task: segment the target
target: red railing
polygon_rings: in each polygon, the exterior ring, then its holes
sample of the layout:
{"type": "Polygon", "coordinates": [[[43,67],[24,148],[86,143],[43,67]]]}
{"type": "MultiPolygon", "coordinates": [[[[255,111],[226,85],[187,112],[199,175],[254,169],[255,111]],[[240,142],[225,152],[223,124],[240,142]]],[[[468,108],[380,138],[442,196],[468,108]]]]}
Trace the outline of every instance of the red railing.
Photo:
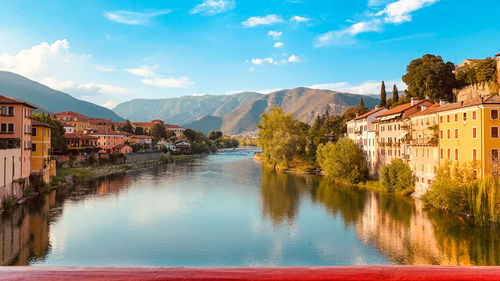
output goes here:
{"type": "Polygon", "coordinates": [[[301,280],[305,281],[316,280],[432,280],[500,280],[500,267],[462,267],[428,266],[348,266],[342,267],[258,267],[218,268],[206,267],[200,268],[178,267],[174,268],[164,267],[0,267],[0,280],[267,280],[301,280]]]}

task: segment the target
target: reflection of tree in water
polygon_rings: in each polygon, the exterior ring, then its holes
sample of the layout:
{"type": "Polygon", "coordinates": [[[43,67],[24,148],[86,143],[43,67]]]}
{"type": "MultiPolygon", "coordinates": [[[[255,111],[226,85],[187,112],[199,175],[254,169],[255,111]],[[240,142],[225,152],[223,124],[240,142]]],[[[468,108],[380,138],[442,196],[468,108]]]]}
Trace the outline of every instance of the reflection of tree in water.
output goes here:
{"type": "Polygon", "coordinates": [[[397,195],[391,194],[375,194],[377,199],[379,199],[380,203],[380,210],[385,214],[389,216],[394,220],[400,223],[403,223],[406,227],[410,226],[411,220],[415,213],[415,203],[413,199],[397,195]]]}
{"type": "Polygon", "coordinates": [[[339,212],[346,225],[351,225],[356,223],[356,222],[362,214],[365,206],[366,196],[366,192],[358,190],[357,188],[340,184],[333,183],[327,179],[322,179],[317,188],[313,190],[313,200],[324,205],[327,210],[333,215],[336,216],[339,212]]]}
{"type": "Polygon", "coordinates": [[[471,221],[451,215],[440,210],[430,209],[427,213],[432,222],[437,242],[444,255],[449,261],[450,264],[472,265],[500,265],[500,240],[499,227],[481,227],[473,225],[471,221]]]}
{"type": "Polygon", "coordinates": [[[261,189],[262,207],[263,215],[269,216],[273,223],[278,224],[287,221],[292,224],[298,210],[301,194],[314,182],[311,182],[311,177],[301,177],[283,173],[278,173],[267,169],[263,169],[261,179],[261,189]]]}

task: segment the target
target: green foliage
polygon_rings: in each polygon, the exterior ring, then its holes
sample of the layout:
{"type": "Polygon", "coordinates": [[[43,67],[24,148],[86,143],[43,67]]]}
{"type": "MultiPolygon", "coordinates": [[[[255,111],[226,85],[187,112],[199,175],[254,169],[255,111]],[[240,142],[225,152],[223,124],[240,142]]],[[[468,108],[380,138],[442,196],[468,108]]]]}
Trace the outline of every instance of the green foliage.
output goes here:
{"type": "Polygon", "coordinates": [[[456,78],[458,81],[458,86],[461,88],[470,85],[485,82],[489,82],[496,81],[497,77],[497,73],[496,60],[489,57],[479,62],[472,62],[461,67],[456,73],[456,78]]]}
{"type": "Polygon", "coordinates": [[[213,131],[215,130],[211,130],[208,135],[209,139],[212,140],[216,140],[222,137],[223,135],[221,131],[219,130],[213,131]]]}
{"type": "Polygon", "coordinates": [[[359,106],[361,107],[365,107],[363,97],[360,98],[360,102],[359,106]]]}
{"type": "Polygon", "coordinates": [[[143,151],[148,150],[150,149],[150,145],[146,143],[143,144],[139,143],[128,143],[128,144],[132,149],[133,152],[139,152],[143,151]]]}
{"type": "Polygon", "coordinates": [[[239,137],[238,139],[237,137],[238,144],[242,146],[252,146],[254,147],[258,145],[257,140],[255,139],[243,137],[239,137]]]}
{"type": "Polygon", "coordinates": [[[222,136],[220,137],[214,141],[218,149],[219,148],[235,148],[239,146],[238,140],[232,137],[228,136],[222,136]]]}
{"type": "Polygon", "coordinates": [[[317,153],[317,162],[328,177],[338,180],[344,181],[355,184],[361,182],[365,182],[368,178],[368,170],[364,154],[360,147],[351,140],[347,138],[342,138],[336,143],[329,142],[325,145],[319,145],[317,153]]]}
{"type": "Polygon", "coordinates": [[[414,176],[411,168],[400,159],[393,159],[390,164],[383,165],[380,170],[379,175],[381,184],[387,192],[392,192],[408,194],[413,192],[414,180],[414,176]]]}
{"type": "Polygon", "coordinates": [[[133,134],[134,134],[134,129],[130,121],[127,119],[124,125],[120,128],[119,127],[120,131],[127,132],[133,134]]]}
{"type": "Polygon", "coordinates": [[[259,145],[262,149],[262,158],[265,163],[272,166],[274,169],[279,168],[287,168],[289,163],[298,152],[299,151],[305,151],[305,147],[301,147],[301,144],[305,144],[305,132],[302,130],[303,126],[293,118],[291,114],[285,114],[282,109],[274,105],[272,109],[268,114],[265,113],[261,115],[261,122],[256,126],[260,129],[257,140],[259,145]]]}
{"type": "Polygon", "coordinates": [[[386,98],[387,100],[386,95],[385,83],[383,80],[381,86],[380,104],[381,107],[384,107],[388,104],[385,103],[387,103],[386,98]]]}
{"type": "Polygon", "coordinates": [[[498,190],[500,187],[500,181],[488,174],[487,176],[478,181],[474,182],[471,186],[469,190],[469,195],[470,209],[474,217],[475,222],[481,225],[486,225],[491,222],[498,223],[498,206],[497,208],[498,200],[498,190]]]}
{"type": "Polygon", "coordinates": [[[39,114],[33,114],[32,118],[35,120],[51,125],[53,127],[51,130],[51,150],[65,152],[67,149],[66,139],[64,138],[65,130],[63,124],[56,119],[51,117],[50,115],[37,113],[39,114]]]}
{"type": "Polygon", "coordinates": [[[152,138],[155,143],[167,137],[166,131],[164,126],[158,123],[155,123],[151,130],[151,136],[152,138]]]}
{"type": "Polygon", "coordinates": [[[187,139],[191,144],[191,149],[193,153],[197,154],[204,153],[208,153],[217,151],[217,148],[215,144],[206,136],[201,132],[190,129],[185,129],[184,134],[187,139]]]}
{"type": "Polygon", "coordinates": [[[398,88],[397,88],[396,84],[394,84],[393,89],[393,95],[392,99],[393,103],[397,103],[399,100],[399,95],[398,88]]]}
{"type": "Polygon", "coordinates": [[[406,67],[407,73],[401,78],[408,86],[408,92],[407,97],[416,97],[420,99],[428,98],[434,100],[444,99],[451,102],[453,99],[453,94],[452,90],[458,85],[454,74],[454,64],[450,62],[445,63],[441,57],[429,54],[425,54],[422,58],[415,59],[406,67]]]}

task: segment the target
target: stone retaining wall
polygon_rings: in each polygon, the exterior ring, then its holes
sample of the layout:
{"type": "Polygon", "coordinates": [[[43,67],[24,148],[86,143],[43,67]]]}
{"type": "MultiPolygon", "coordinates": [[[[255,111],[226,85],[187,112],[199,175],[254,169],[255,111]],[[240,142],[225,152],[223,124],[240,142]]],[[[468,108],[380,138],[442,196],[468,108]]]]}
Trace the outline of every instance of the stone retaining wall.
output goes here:
{"type": "Polygon", "coordinates": [[[137,163],[149,161],[157,160],[161,158],[163,156],[167,156],[168,158],[168,152],[167,154],[162,152],[144,152],[142,153],[135,153],[125,154],[126,162],[129,163],[137,163]]]}

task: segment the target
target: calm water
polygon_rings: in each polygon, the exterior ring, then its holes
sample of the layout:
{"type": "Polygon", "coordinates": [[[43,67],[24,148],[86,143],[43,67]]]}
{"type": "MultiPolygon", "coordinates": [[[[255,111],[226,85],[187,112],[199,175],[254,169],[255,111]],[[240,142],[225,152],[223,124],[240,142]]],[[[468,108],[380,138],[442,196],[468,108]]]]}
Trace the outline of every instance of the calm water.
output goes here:
{"type": "Polygon", "coordinates": [[[419,202],[411,199],[378,194],[335,185],[314,176],[303,177],[266,171],[248,155],[214,155],[203,159],[169,165],[141,175],[113,177],[89,186],[54,192],[44,198],[35,199],[3,216],[0,225],[1,263],[7,265],[97,265],[236,266],[279,265],[347,265],[384,264],[500,265],[500,236],[496,230],[470,227],[467,222],[435,210],[424,210],[419,202]]]}

